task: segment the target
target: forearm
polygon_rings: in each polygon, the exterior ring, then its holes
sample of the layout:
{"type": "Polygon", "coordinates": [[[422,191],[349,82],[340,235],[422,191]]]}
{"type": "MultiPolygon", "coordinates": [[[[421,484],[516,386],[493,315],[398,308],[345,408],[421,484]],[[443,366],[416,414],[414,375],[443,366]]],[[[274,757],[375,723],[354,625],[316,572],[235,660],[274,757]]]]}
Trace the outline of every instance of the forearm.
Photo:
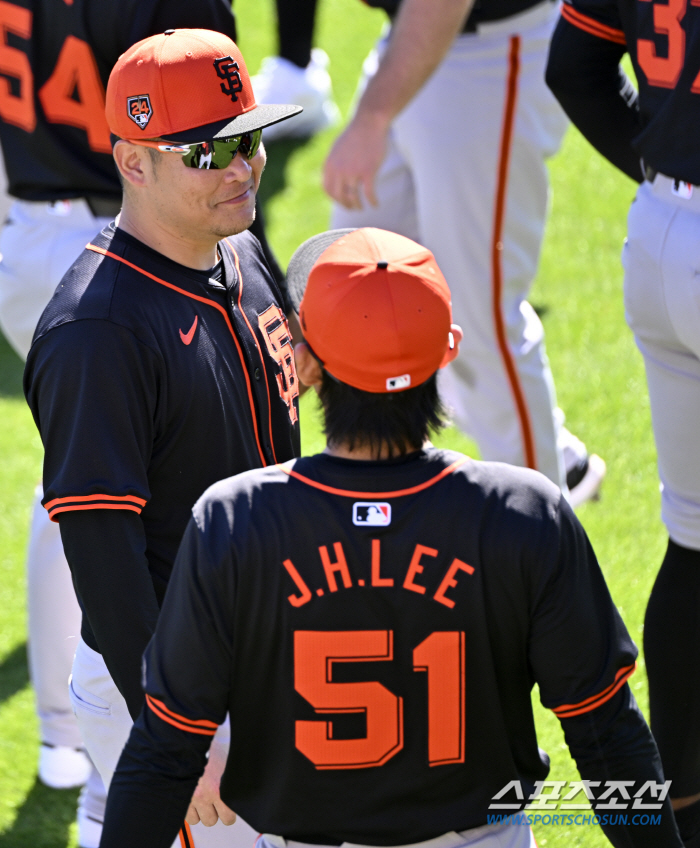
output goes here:
{"type": "Polygon", "coordinates": [[[206,753],[212,738],[179,731],[156,718],[146,707],[135,724],[120,759],[110,787],[106,812],[101,848],[121,848],[125,845],[135,848],[170,848],[184,820],[190,801],[206,763],[206,753]]]}
{"type": "Polygon", "coordinates": [[[139,715],[144,700],[141,685],[141,661],[144,650],[154,630],[158,614],[158,605],[149,573],[145,552],[146,544],[143,523],[138,515],[124,510],[86,510],[60,513],[59,521],[65,554],[71,569],[77,593],[106,664],[134,719],[139,715]]]}
{"type": "Polygon", "coordinates": [[[608,160],[635,181],[641,182],[643,178],[639,155],[633,147],[633,140],[641,130],[637,99],[631,84],[618,64],[625,51],[624,46],[587,33],[561,18],[552,39],[546,75],[546,81],[573,123],[590,143],[608,160]]]}
{"type": "Polygon", "coordinates": [[[368,121],[387,126],[415,96],[444,58],[455,38],[459,33],[472,7],[474,0],[403,0],[392,27],[388,45],[376,74],[370,79],[356,109],[355,121],[368,121]]]}
{"type": "MultiPolygon", "coordinates": [[[[602,787],[606,781],[634,781],[631,794],[640,789],[649,780],[660,786],[665,782],[657,748],[650,731],[634,700],[629,688],[626,684],[612,699],[596,709],[579,716],[561,720],[567,743],[583,780],[599,781],[602,787]]],[[[599,816],[612,812],[612,818],[620,822],[614,825],[600,825],[609,840],[617,848],[682,848],[668,796],[660,808],[648,812],[661,816],[660,824],[646,826],[631,824],[635,811],[629,801],[626,819],[628,823],[621,823],[626,818],[611,810],[595,809],[599,816]]],[[[658,803],[648,791],[642,799],[643,804],[658,803]]],[[[596,795],[602,794],[602,788],[597,788],[596,795]]]]}

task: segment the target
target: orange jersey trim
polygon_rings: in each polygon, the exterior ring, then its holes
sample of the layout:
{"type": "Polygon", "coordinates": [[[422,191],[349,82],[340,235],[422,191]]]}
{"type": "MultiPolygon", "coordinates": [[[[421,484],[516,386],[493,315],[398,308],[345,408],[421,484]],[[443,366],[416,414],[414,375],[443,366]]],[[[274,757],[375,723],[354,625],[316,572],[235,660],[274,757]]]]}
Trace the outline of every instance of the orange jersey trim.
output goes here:
{"type": "Polygon", "coordinates": [[[233,253],[236,268],[239,278],[239,283],[238,306],[241,314],[250,332],[257,351],[260,357],[264,376],[268,402],[268,424],[271,448],[274,462],[277,463],[277,459],[275,450],[272,425],[271,398],[264,358],[253,329],[241,304],[243,284],[243,278],[240,269],[239,257],[236,251],[227,239],[226,241],[233,253]]]}
{"type": "Polygon", "coordinates": [[[58,504],[82,502],[87,502],[99,500],[108,501],[129,501],[139,505],[142,507],[146,505],[147,501],[145,499],[130,495],[120,496],[104,494],[93,494],[95,495],[63,497],[54,499],[45,505],[46,510],[51,510],[54,506],[58,504]]]}
{"type": "Polygon", "coordinates": [[[520,61],[520,36],[512,36],[510,40],[509,65],[500,147],[491,253],[492,275],[492,307],[496,339],[515,404],[522,437],[525,466],[537,470],[534,434],[527,403],[507,337],[502,306],[503,274],[502,260],[503,250],[503,233],[507,195],[507,186],[515,118],[520,61]]]}
{"type": "Polygon", "coordinates": [[[160,718],[170,724],[182,730],[201,735],[214,736],[218,727],[216,723],[206,720],[194,720],[188,719],[168,709],[164,703],[146,694],[146,701],[151,710],[160,718]]]}
{"type": "Polygon", "coordinates": [[[568,22],[580,29],[592,35],[615,43],[621,45],[626,46],[626,38],[624,32],[608,26],[597,21],[591,18],[568,5],[564,4],[561,13],[562,17],[568,22]]]}
{"type": "Polygon", "coordinates": [[[325,492],[346,497],[374,499],[400,497],[416,493],[424,490],[437,483],[445,477],[451,474],[459,467],[470,459],[465,456],[444,469],[434,477],[425,482],[406,489],[387,492],[360,492],[341,489],[329,486],[310,479],[291,469],[278,464],[277,468],[289,476],[294,478],[307,485],[325,492]]]}
{"type": "Polygon", "coordinates": [[[181,848],[195,848],[195,844],[190,828],[189,824],[185,822],[182,828],[179,832],[179,836],[180,844],[181,848]]]}
{"type": "Polygon", "coordinates": [[[572,717],[592,711],[613,697],[625,683],[638,667],[636,661],[633,665],[624,667],[617,672],[614,682],[601,692],[582,701],[576,704],[569,704],[563,705],[552,710],[558,718],[565,718],[572,717]]]}
{"type": "Polygon", "coordinates": [[[235,344],[241,362],[243,374],[245,379],[256,443],[263,467],[267,465],[260,441],[256,414],[249,374],[245,364],[245,360],[237,337],[233,329],[228,313],[221,305],[207,298],[193,294],[152,274],[123,258],[103,248],[87,243],[86,249],[104,255],[122,263],[156,282],[169,288],[185,296],[215,308],[223,317],[235,344]]]}
{"type": "Polygon", "coordinates": [[[117,509],[133,511],[140,514],[147,501],[134,495],[118,496],[102,494],[67,497],[52,499],[45,506],[51,520],[56,522],[56,516],[62,512],[95,509],[117,509]]]}

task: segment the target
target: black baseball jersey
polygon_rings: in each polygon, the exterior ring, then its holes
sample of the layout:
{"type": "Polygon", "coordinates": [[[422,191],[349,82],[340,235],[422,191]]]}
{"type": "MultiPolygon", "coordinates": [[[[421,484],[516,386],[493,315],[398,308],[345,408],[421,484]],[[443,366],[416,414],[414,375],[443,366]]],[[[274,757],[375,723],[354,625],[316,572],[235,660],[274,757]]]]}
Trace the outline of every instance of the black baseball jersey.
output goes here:
{"type": "Polygon", "coordinates": [[[111,829],[145,790],[143,809],[153,809],[147,787],[167,798],[152,771],[136,781],[137,766],[179,776],[193,749],[207,742],[229,711],[232,738],[221,798],[257,830],[312,843],[407,844],[485,824],[490,799],[513,779],[530,788],[549,771],[546,755],[538,749],[530,697],[536,681],[544,704],[562,720],[595,712],[617,694],[634,670],[636,650],[612,602],[587,537],[558,489],[538,473],[501,464],[475,462],[460,454],[431,448],[394,461],[362,462],[319,455],[219,482],[198,503],[183,540],[154,638],[145,654],[146,703],[109,793],[120,812],[105,831],[105,846],[119,845],[119,836],[141,832],[134,819],[111,829]]]}
{"type": "MultiPolygon", "coordinates": [[[[700,7],[687,0],[652,2],[648,0],[566,0],[562,10],[563,21],[594,38],[586,41],[588,56],[580,55],[580,61],[595,64],[595,39],[601,41],[600,50],[614,57],[613,64],[627,51],[632,61],[639,88],[637,130],[631,141],[636,154],[657,171],[692,184],[700,185],[700,147],[697,142],[700,125],[700,7]]],[[[586,72],[579,62],[573,67],[577,49],[567,42],[564,25],[560,24],[553,43],[571,75],[585,77],[586,72]]],[[[623,133],[620,120],[606,130],[612,135],[619,128],[623,133]]],[[[586,81],[576,79],[571,82],[580,88],[586,81]]],[[[591,94],[595,91],[596,83],[591,80],[591,94]]],[[[605,86],[604,81],[596,87],[602,92],[605,86]]],[[[581,51],[587,49],[581,41],[581,51]]]]}
{"type": "Polygon", "coordinates": [[[120,55],[135,42],[169,28],[198,27],[221,31],[235,40],[235,23],[228,0],[36,0],[7,0],[0,4],[0,72],[3,76],[0,88],[0,136],[11,195],[26,200],[45,200],[89,196],[121,198],[121,189],[112,158],[109,131],[104,113],[105,90],[110,71],[120,55]]]}
{"type": "MultiPolygon", "coordinates": [[[[523,12],[543,1],[541,0],[475,0],[470,13],[465,22],[462,32],[476,32],[479,24],[504,19],[523,12]]],[[[384,9],[391,18],[395,17],[401,4],[401,0],[363,0],[368,6],[384,9]]]]}
{"type": "Polygon", "coordinates": [[[256,239],[247,231],[220,242],[221,281],[175,263],[112,225],[101,233],[67,272],[39,322],[25,371],[25,392],[45,446],[43,502],[53,520],[63,513],[86,510],[124,510],[139,514],[145,528],[148,564],[158,597],[162,595],[193,504],[206,488],[222,477],[291,458],[299,454],[298,391],[290,337],[279,294],[256,239]]]}

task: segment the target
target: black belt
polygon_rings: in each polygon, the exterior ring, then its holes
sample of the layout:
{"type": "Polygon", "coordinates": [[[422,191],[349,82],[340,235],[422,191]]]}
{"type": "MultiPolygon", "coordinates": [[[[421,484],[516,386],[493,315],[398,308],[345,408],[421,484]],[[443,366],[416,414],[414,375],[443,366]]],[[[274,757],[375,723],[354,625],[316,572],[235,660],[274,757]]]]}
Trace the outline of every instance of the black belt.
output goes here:
{"type": "Polygon", "coordinates": [[[88,206],[94,217],[99,218],[106,218],[113,219],[118,215],[121,210],[122,203],[121,199],[108,198],[93,196],[86,196],[84,199],[88,206]]]}
{"type": "MultiPolygon", "coordinates": [[[[644,171],[645,179],[651,183],[653,183],[657,175],[660,173],[650,165],[644,165],[644,171]]],[[[680,183],[685,183],[691,186],[691,184],[684,180],[667,175],[661,174],[669,179],[673,180],[677,190],[680,183]]]]}
{"type": "Polygon", "coordinates": [[[482,0],[477,0],[463,28],[462,33],[473,33],[477,31],[479,25],[506,19],[525,12],[532,8],[541,4],[543,0],[495,0],[491,0],[487,3],[482,0]]]}

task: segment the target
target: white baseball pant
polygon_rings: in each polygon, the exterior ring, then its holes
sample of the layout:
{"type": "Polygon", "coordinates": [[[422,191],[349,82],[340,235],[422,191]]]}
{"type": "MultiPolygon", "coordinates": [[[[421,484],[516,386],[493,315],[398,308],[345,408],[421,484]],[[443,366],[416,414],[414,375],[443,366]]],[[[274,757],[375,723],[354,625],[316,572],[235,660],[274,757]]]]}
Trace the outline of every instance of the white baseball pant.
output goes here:
{"type": "MultiPolygon", "coordinates": [[[[505,825],[488,825],[460,832],[449,832],[433,839],[404,846],[397,846],[397,848],[538,848],[529,825],[507,824],[505,825]]],[[[257,842],[256,848],[322,848],[324,847],[284,839],[275,835],[263,834],[257,842]]],[[[371,846],[362,846],[343,843],[340,848],[371,848],[371,846]]]]}
{"type": "MultiPolygon", "coordinates": [[[[81,639],[76,650],[70,686],[70,696],[86,747],[102,778],[104,784],[108,789],[123,748],[128,738],[133,723],[123,697],[119,692],[108,671],[102,655],[94,651],[81,639]]],[[[247,823],[238,818],[235,824],[227,827],[219,821],[212,827],[205,827],[202,823],[190,827],[194,848],[252,848],[258,835],[247,823]]],[[[228,752],[230,728],[228,723],[220,726],[211,746],[220,746],[228,752]]],[[[181,843],[178,837],[172,848],[180,848],[181,843]]]]}
{"type": "Polygon", "coordinates": [[[628,216],[628,234],[622,253],[626,318],[644,359],[661,484],[661,516],[672,540],[683,547],[700,550],[700,453],[698,449],[698,422],[700,418],[700,188],[677,183],[658,173],[653,183],[645,182],[640,185],[628,216]]]}
{"type": "MultiPolygon", "coordinates": [[[[557,409],[553,382],[546,355],[541,322],[526,299],[536,273],[548,205],[548,176],[544,160],[558,150],[567,125],[566,117],[543,80],[550,36],[558,16],[557,4],[546,1],[521,14],[480,26],[477,33],[461,35],[427,83],[393,123],[388,152],[375,182],[379,206],[358,211],[333,205],[332,227],[376,226],[404,234],[432,250],[451,288],[454,319],[465,331],[458,359],[440,374],[443,395],[452,408],[457,425],[476,439],[483,458],[538,468],[566,492],[564,460],[557,442],[563,417],[557,409]]],[[[365,79],[373,73],[378,61],[376,54],[365,62],[365,79]]]]}
{"type": "MultiPolygon", "coordinates": [[[[64,556],[58,525],[50,521],[41,503],[43,488],[38,486],[34,498],[27,558],[27,584],[29,627],[29,668],[35,693],[42,741],[54,745],[81,749],[83,745],[68,694],[68,680],[81,626],[81,613],[76,600],[69,568],[64,556]]],[[[60,280],[91,239],[110,221],[94,217],[84,200],[50,202],[30,202],[15,200],[9,209],[7,219],[0,233],[0,327],[20,357],[26,359],[36,324],[60,280]]],[[[98,774],[94,771],[80,797],[79,814],[101,822],[104,815],[105,792],[98,774]]],[[[81,832],[85,848],[96,848],[97,841],[89,845],[81,832]]]]}

